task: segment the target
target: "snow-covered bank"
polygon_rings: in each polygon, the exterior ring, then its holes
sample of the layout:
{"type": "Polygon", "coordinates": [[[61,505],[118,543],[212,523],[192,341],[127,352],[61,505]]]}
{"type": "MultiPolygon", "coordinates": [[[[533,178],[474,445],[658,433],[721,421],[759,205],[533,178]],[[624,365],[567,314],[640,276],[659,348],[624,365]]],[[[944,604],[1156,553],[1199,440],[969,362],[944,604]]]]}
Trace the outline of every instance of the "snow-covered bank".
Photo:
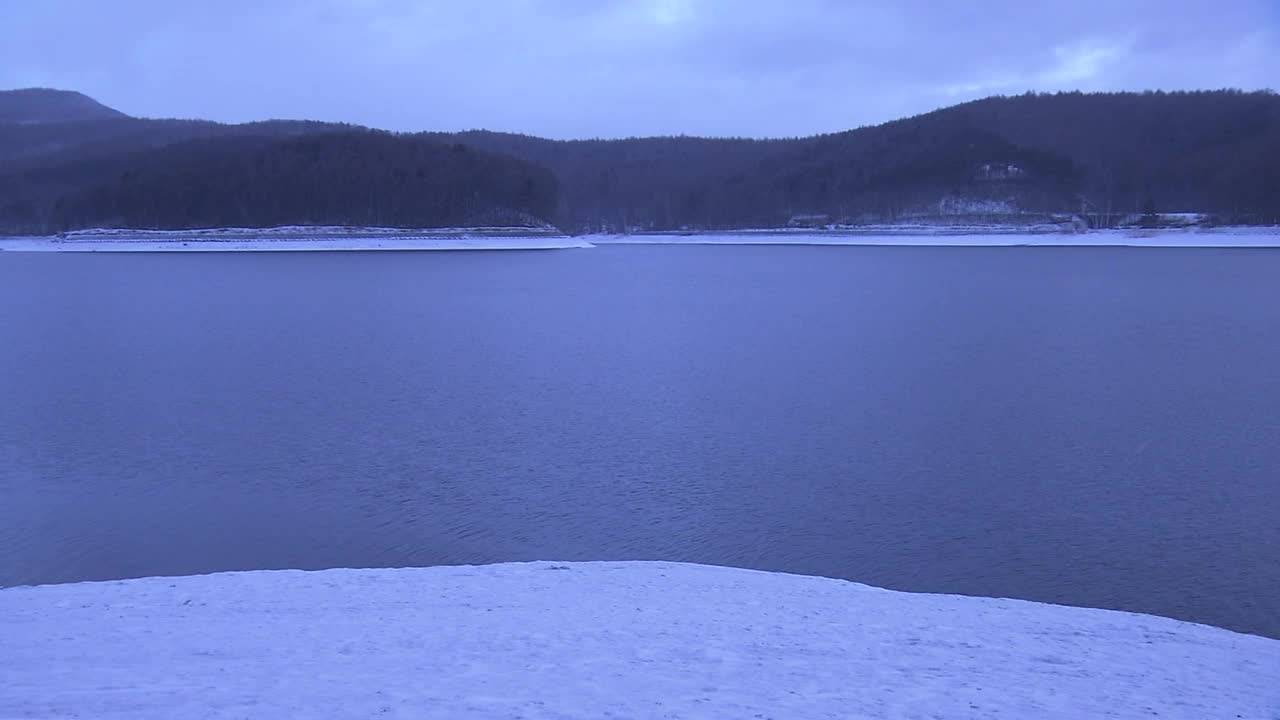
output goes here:
{"type": "Polygon", "coordinates": [[[111,235],[62,239],[45,237],[23,238],[0,238],[0,250],[59,252],[233,252],[256,251],[398,251],[421,250],[521,250],[583,248],[592,246],[579,238],[561,235],[323,235],[222,236],[214,238],[182,236],[160,237],[149,235],[125,237],[111,235]]]}
{"type": "Polygon", "coordinates": [[[1156,617],[1004,600],[898,593],[836,580],[669,563],[531,563],[418,569],[254,572],[0,590],[0,717],[172,717],[697,718],[1274,718],[1280,711],[1280,641],[1156,617]]]}
{"type": "Polygon", "coordinates": [[[203,228],[183,230],[163,230],[116,228],[96,228],[68,231],[59,237],[68,241],[91,241],[114,240],[124,241],[157,240],[311,239],[324,238],[380,237],[384,238],[429,237],[557,236],[563,234],[551,226],[537,227],[508,227],[400,228],[373,226],[290,225],[261,228],[229,227],[203,228]]]}
{"type": "Polygon", "coordinates": [[[595,235],[586,237],[593,245],[624,244],[788,245],[879,246],[947,246],[970,247],[1032,246],[1137,247],[1280,247],[1280,228],[1239,228],[1144,230],[1099,230],[1076,234],[1066,233],[1031,232],[1016,228],[928,228],[884,226],[857,230],[805,231],[742,231],[715,233],[649,233],[626,235],[595,235]]]}
{"type": "Polygon", "coordinates": [[[989,247],[1032,246],[1075,247],[1198,247],[1253,248],[1280,247],[1280,227],[1195,228],[1150,230],[1104,230],[1082,233],[1042,232],[1021,227],[950,227],[902,225],[832,230],[792,229],[570,236],[534,229],[510,228],[458,228],[414,231],[386,228],[288,227],[261,229],[225,228],[185,231],[129,230],[74,231],[61,237],[0,237],[0,250],[67,252],[354,251],[393,250],[513,250],[579,248],[616,244],[896,246],[989,247]]]}

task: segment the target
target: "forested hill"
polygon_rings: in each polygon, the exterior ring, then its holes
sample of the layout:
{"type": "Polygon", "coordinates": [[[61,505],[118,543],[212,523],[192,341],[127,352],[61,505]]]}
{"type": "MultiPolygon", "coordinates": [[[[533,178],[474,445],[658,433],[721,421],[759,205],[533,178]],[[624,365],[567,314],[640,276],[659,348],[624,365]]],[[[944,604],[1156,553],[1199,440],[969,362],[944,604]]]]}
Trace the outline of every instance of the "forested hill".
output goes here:
{"type": "Polygon", "coordinates": [[[1227,222],[1280,223],[1280,95],[1236,91],[1091,94],[1032,94],[984,99],[893,122],[816,137],[770,140],[671,137],[564,141],[490,132],[396,134],[325,123],[280,120],[231,126],[207,121],[134,119],[74,92],[33,90],[0,92],[0,232],[52,232],[86,226],[194,227],[215,225],[336,224],[427,226],[554,223],[569,231],[701,228],[775,227],[794,222],[882,222],[984,218],[1014,221],[1054,214],[1080,214],[1099,224],[1130,214],[1202,211],[1227,222]]]}
{"type": "Polygon", "coordinates": [[[220,137],[176,143],[141,156],[115,179],[69,192],[55,200],[50,217],[55,228],[118,227],[144,228],[265,227],[295,224],[405,227],[540,226],[556,212],[557,182],[550,172],[528,163],[461,145],[450,146],[411,136],[362,129],[334,131],[282,138],[258,135],[220,137]]]}
{"type": "Polygon", "coordinates": [[[551,141],[520,135],[474,132],[438,136],[511,154],[550,167],[561,180],[561,223],[582,227],[728,227],[780,225],[799,215],[827,216],[834,222],[886,222],[952,216],[1012,217],[1020,213],[1083,213],[1096,223],[1149,212],[1203,212],[1226,222],[1280,224],[1280,96],[1270,92],[1207,91],[1166,93],[1038,94],[987,98],[880,125],[820,136],[785,140],[709,139],[680,137],[609,140],[551,141]]]}
{"type": "Polygon", "coordinates": [[[29,88],[17,90],[0,92],[0,123],[25,124],[36,124],[126,117],[123,113],[105,106],[78,92],[39,88],[29,88]]]}
{"type": "Polygon", "coordinates": [[[50,91],[0,92],[0,111],[22,122],[0,122],[0,233],[49,233],[85,227],[186,228],[222,226],[264,227],[287,224],[367,225],[422,227],[481,225],[541,225],[555,218],[559,185],[551,172],[519,159],[419,135],[396,134],[345,125],[298,121],[272,121],[234,125],[204,121],[131,118],[71,92],[88,103],[57,100],[66,111],[55,115],[35,112],[49,103],[50,91]]]}

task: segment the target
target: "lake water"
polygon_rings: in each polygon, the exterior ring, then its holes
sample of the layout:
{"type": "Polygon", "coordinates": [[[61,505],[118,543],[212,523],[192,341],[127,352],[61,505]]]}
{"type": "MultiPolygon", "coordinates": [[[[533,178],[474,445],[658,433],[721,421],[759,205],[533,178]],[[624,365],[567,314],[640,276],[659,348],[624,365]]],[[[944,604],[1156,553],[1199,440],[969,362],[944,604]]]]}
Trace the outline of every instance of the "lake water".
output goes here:
{"type": "Polygon", "coordinates": [[[1156,613],[1280,638],[1280,251],[1191,249],[747,247],[616,246],[587,250],[508,252],[185,254],[0,254],[0,586],[245,569],[423,565],[541,559],[666,559],[835,576],[898,589],[1012,597],[1156,613]]]}

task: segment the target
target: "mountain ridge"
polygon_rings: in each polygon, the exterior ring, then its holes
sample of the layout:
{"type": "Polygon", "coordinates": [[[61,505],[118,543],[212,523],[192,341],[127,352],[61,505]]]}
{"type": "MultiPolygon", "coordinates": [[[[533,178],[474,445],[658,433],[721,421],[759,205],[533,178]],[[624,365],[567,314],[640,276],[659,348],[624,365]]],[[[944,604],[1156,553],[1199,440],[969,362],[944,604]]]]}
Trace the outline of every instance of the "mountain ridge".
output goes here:
{"type": "Polygon", "coordinates": [[[39,87],[0,90],[0,123],[39,124],[110,118],[125,118],[129,116],[118,110],[107,106],[80,92],[39,87]]]}
{"type": "MultiPolygon", "coordinates": [[[[159,164],[184,153],[165,149],[191,142],[208,144],[201,161],[216,164],[220,153],[250,152],[248,137],[270,144],[317,136],[317,157],[350,145],[343,134],[372,133],[391,140],[360,145],[380,149],[356,163],[368,189],[399,187],[405,173],[433,177],[432,187],[446,187],[463,177],[437,176],[431,164],[449,156],[422,150],[418,167],[400,167],[393,158],[408,147],[471,148],[502,163],[481,162],[493,175],[470,188],[497,188],[504,174],[524,172],[537,187],[537,207],[512,207],[510,194],[479,201],[477,216],[528,213],[572,232],[780,227],[795,222],[897,222],[906,218],[972,216],[1080,215],[1099,226],[1130,216],[1175,211],[1210,213],[1224,222],[1273,223],[1280,221],[1280,98],[1273,93],[1223,90],[1162,93],[1063,93],[989,97],[877,125],[801,138],[773,139],[674,137],[568,140],[486,131],[395,133],[333,123],[281,120],[232,125],[208,121],[132,118],[71,91],[41,91],[33,96],[45,104],[51,92],[89,115],[66,112],[47,122],[0,122],[0,231],[49,232],[71,229],[91,217],[108,226],[138,214],[120,202],[151,202],[124,187],[159,164]],[[92,213],[87,197],[115,198],[92,213]]],[[[206,195],[216,180],[207,168],[157,170],[180,197],[206,195]]],[[[405,197],[381,220],[389,224],[430,221],[412,206],[430,199],[405,197]]],[[[281,222],[305,222],[310,216],[370,218],[353,206],[334,213],[298,208],[299,217],[272,217],[281,222]]],[[[243,211],[207,209],[203,222],[254,223],[243,211]]],[[[183,225],[182,213],[164,213],[166,225],[183,225]]],[[[269,195],[276,189],[241,178],[269,195]]],[[[242,173],[252,173],[245,162],[231,162],[242,173]]]]}

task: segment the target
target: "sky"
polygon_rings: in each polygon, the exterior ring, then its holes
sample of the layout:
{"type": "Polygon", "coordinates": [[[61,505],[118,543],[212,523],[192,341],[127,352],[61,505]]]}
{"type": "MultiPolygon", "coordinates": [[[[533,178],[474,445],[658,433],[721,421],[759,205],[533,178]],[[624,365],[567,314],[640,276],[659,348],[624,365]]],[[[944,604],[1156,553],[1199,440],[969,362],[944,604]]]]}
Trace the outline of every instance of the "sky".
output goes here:
{"type": "Polygon", "coordinates": [[[1280,0],[1093,0],[1057,1],[843,0],[0,0],[0,89],[39,86],[80,91],[135,116],[201,118],[232,122],[288,117],[347,122],[401,131],[487,129],[566,138],[683,134],[718,136],[787,137],[850,129],[994,94],[1066,90],[1280,89],[1280,0]]]}

